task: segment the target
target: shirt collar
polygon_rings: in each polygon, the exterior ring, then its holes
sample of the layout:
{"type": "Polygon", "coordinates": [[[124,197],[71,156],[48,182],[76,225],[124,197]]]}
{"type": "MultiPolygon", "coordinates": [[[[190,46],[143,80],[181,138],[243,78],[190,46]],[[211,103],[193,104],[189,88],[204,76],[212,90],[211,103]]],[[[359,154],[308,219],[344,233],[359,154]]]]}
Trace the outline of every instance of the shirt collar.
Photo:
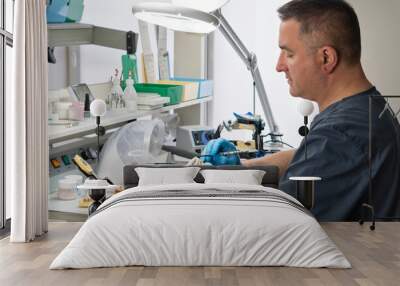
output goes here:
{"type": "Polygon", "coordinates": [[[358,98],[361,96],[366,96],[374,94],[380,94],[377,90],[375,86],[374,86],[369,89],[358,93],[351,96],[346,97],[328,106],[325,110],[321,112],[317,115],[315,117],[311,124],[310,128],[311,128],[321,121],[325,116],[334,112],[339,108],[340,108],[340,105],[349,100],[353,100],[358,98]]]}

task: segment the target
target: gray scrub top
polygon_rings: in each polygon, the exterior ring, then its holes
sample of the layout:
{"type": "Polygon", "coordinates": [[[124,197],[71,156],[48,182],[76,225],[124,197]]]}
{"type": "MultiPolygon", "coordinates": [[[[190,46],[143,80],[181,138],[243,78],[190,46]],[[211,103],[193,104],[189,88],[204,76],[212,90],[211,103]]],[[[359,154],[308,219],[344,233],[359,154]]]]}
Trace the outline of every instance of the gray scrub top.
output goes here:
{"type": "MultiPolygon", "coordinates": [[[[368,161],[369,139],[369,95],[380,95],[376,88],[372,88],[366,91],[346,98],[333,104],[316,116],[311,124],[309,133],[307,137],[307,161],[304,157],[305,145],[304,138],[286,172],[280,179],[280,189],[292,195],[295,195],[296,183],[288,179],[293,176],[319,176],[323,180],[316,183],[315,198],[315,207],[311,210],[317,219],[325,221],[346,220],[354,220],[360,218],[362,203],[368,199],[368,178],[369,168],[368,161]]],[[[399,204],[400,196],[400,126],[390,110],[383,112],[386,103],[385,99],[379,96],[372,99],[372,157],[373,201],[377,218],[392,218],[400,216],[399,204]]]]}

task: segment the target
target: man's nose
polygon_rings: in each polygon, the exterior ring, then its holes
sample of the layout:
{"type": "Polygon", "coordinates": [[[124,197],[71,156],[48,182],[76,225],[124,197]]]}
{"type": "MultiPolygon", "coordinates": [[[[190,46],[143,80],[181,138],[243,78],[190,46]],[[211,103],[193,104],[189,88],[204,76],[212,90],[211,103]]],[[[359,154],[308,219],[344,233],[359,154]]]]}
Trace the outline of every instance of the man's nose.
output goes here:
{"type": "Polygon", "coordinates": [[[276,67],[276,71],[279,72],[283,72],[287,70],[287,67],[285,62],[283,58],[283,54],[281,53],[278,59],[278,61],[276,67]]]}

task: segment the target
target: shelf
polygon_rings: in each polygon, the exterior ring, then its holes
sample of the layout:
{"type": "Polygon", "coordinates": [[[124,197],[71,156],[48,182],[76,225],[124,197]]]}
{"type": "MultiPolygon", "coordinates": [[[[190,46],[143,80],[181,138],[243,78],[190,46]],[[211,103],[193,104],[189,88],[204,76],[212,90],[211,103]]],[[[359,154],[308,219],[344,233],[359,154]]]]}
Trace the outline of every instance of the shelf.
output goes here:
{"type": "MultiPolygon", "coordinates": [[[[130,113],[125,111],[108,111],[105,116],[101,118],[101,125],[108,129],[120,127],[130,121],[143,117],[186,107],[210,101],[213,97],[205,97],[199,99],[183,102],[176,105],[172,105],[153,110],[140,110],[134,113],[130,113]]],[[[75,138],[79,138],[94,133],[96,126],[94,117],[82,121],[76,126],[70,127],[50,125],[48,129],[49,139],[49,143],[52,144],[75,138]]]]}
{"type": "MultiPolygon", "coordinates": [[[[127,50],[127,36],[128,32],[80,23],[64,23],[60,24],[48,24],[48,47],[71,46],[75,46],[91,44],[112,48],[124,50],[127,50]]],[[[133,47],[132,53],[135,53],[138,40],[138,36],[136,33],[132,33],[134,38],[131,46],[133,47]]]]}
{"type": "Polygon", "coordinates": [[[79,203],[80,199],[79,197],[73,200],[61,200],[57,198],[57,193],[55,192],[50,194],[49,193],[48,202],[48,208],[50,211],[54,211],[70,213],[75,213],[88,215],[88,208],[79,208],[79,203]]]}

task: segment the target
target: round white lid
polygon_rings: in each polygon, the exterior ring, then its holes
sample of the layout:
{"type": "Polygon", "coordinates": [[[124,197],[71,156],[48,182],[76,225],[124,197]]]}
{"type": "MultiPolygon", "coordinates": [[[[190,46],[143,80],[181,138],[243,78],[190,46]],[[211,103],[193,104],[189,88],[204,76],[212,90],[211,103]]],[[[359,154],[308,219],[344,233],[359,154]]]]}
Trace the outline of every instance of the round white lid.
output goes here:
{"type": "Polygon", "coordinates": [[[78,186],[78,189],[110,189],[118,187],[117,185],[109,185],[107,181],[105,180],[100,180],[86,179],[84,184],[78,186]]]}
{"type": "Polygon", "coordinates": [[[77,184],[81,184],[83,181],[83,177],[80,175],[68,175],[64,177],[66,178],[64,179],[70,180],[74,180],[77,184]]]}
{"type": "Polygon", "coordinates": [[[68,179],[60,179],[58,182],[58,187],[60,188],[67,189],[71,189],[75,188],[77,184],[76,180],[68,179]]]}

